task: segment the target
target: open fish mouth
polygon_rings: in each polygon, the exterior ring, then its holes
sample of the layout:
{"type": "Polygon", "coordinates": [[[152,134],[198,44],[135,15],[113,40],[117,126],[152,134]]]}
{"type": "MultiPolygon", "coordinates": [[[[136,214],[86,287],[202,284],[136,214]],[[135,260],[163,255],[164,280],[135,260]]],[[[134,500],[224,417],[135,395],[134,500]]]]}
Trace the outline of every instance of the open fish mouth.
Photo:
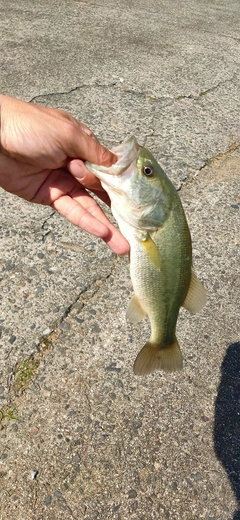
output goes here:
{"type": "Polygon", "coordinates": [[[135,136],[131,136],[128,140],[115,147],[111,150],[118,158],[118,160],[115,164],[121,167],[127,168],[132,161],[138,156],[140,147],[137,142],[135,136]]]}
{"type": "Polygon", "coordinates": [[[118,161],[110,167],[107,167],[86,162],[86,166],[90,171],[98,176],[96,172],[101,173],[117,176],[122,174],[128,167],[139,155],[140,147],[136,140],[135,136],[131,136],[128,140],[115,147],[111,151],[118,157],[118,161]]]}

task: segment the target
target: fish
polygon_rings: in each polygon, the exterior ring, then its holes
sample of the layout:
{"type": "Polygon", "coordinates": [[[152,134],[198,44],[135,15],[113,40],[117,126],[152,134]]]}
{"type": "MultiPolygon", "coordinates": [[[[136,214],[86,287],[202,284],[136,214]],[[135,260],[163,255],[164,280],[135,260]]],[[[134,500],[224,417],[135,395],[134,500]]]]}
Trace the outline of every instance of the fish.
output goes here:
{"type": "Polygon", "coordinates": [[[136,375],[144,376],[158,370],[172,372],[183,368],[183,358],[176,335],[176,328],[180,307],[183,307],[193,313],[200,311],[206,302],[206,290],[193,271],[192,264],[192,248],[190,232],[182,204],[178,193],[170,180],[149,150],[139,145],[136,139],[134,136],[111,150],[118,158],[116,163],[109,167],[101,166],[86,162],[86,168],[97,177],[108,194],[111,201],[111,211],[119,226],[120,231],[130,244],[130,272],[134,293],[126,312],[126,319],[136,325],[147,315],[151,326],[151,336],[138,354],[134,363],[133,370],[136,375]]]}

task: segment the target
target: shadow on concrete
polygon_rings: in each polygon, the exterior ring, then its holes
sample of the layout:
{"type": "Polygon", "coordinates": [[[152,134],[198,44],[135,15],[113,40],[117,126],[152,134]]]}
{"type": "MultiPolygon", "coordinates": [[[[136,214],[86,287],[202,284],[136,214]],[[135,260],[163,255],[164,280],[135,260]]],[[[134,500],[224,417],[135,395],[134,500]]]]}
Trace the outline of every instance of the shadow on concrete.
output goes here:
{"type": "Polygon", "coordinates": [[[240,341],[229,346],[222,364],[222,372],[215,407],[214,445],[216,454],[226,471],[236,497],[238,505],[238,509],[234,515],[233,520],[240,520],[240,341]]]}

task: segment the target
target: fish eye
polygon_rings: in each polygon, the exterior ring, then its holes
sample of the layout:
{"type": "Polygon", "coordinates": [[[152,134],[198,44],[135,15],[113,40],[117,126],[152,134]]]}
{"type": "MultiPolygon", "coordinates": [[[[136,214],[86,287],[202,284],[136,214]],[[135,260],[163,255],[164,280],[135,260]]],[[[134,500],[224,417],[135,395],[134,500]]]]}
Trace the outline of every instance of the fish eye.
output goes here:
{"type": "Polygon", "coordinates": [[[148,177],[152,177],[154,173],[154,171],[152,167],[148,165],[147,165],[143,167],[143,171],[144,175],[148,177]]]}

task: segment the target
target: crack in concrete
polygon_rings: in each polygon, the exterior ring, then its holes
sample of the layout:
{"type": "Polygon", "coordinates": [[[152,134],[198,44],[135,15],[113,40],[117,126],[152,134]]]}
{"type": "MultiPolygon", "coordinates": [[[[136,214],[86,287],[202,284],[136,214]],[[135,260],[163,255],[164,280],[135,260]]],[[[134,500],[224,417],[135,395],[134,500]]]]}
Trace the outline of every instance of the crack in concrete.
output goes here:
{"type": "Polygon", "coordinates": [[[202,166],[197,168],[183,161],[182,162],[189,168],[197,172],[196,175],[188,177],[187,178],[182,180],[179,188],[178,190],[179,192],[184,185],[184,184],[188,184],[194,181],[195,178],[198,173],[202,171],[207,167],[211,166],[215,161],[223,160],[230,156],[233,153],[240,148],[240,141],[237,142],[232,144],[229,149],[223,152],[218,153],[217,155],[210,158],[205,159],[202,166]]]}
{"type": "MultiPolygon", "coordinates": [[[[109,274],[105,276],[96,277],[90,284],[81,290],[79,294],[75,297],[73,302],[66,308],[63,314],[51,327],[51,332],[40,338],[37,344],[37,351],[33,352],[29,357],[28,355],[27,361],[31,360],[33,362],[39,362],[36,372],[35,371],[33,377],[29,382],[29,384],[16,391],[14,388],[15,380],[16,365],[9,383],[9,395],[8,402],[4,405],[3,409],[13,408],[17,410],[21,404],[27,389],[28,389],[29,385],[33,383],[41,363],[48,355],[52,351],[57,340],[62,331],[59,327],[69,315],[73,309],[75,304],[88,292],[92,292],[88,297],[88,302],[101,289],[101,285],[96,285],[100,280],[104,282],[108,280],[113,274],[118,257],[112,259],[113,263],[111,266],[109,274]]],[[[6,418],[2,412],[2,418],[0,409],[0,430],[7,426],[8,423],[11,418],[6,418]]],[[[26,360],[22,360],[23,364],[26,360]]],[[[19,420],[19,417],[15,418],[19,420]]]]}
{"type": "Polygon", "coordinates": [[[56,211],[53,211],[44,221],[41,227],[41,229],[44,229],[45,224],[55,215],[56,211]]]}
{"type": "Polygon", "coordinates": [[[44,232],[45,225],[49,222],[47,221],[51,220],[54,215],[55,215],[56,211],[54,211],[46,218],[41,226],[42,236],[42,242],[44,243],[49,235],[52,233],[51,230],[46,231],[45,235],[44,232]]]}
{"type": "Polygon", "coordinates": [[[201,171],[207,166],[208,166],[214,162],[214,161],[224,159],[230,155],[237,150],[240,146],[240,141],[237,142],[232,144],[229,149],[223,152],[218,153],[216,156],[209,158],[207,158],[204,162],[203,166],[197,169],[192,167],[192,169],[196,169],[197,171],[201,171]]]}
{"type": "Polygon", "coordinates": [[[224,36],[223,37],[231,39],[235,41],[240,42],[240,37],[236,37],[229,35],[223,34],[225,33],[220,33],[220,36],[224,36]]]}
{"type": "MultiPolygon", "coordinates": [[[[231,34],[219,33],[218,32],[218,36],[221,36],[225,38],[231,39],[235,41],[240,42],[240,37],[229,35],[231,34]]],[[[204,32],[210,34],[212,35],[210,36],[214,36],[215,34],[213,32],[206,29],[205,28],[204,32]]]]}
{"type": "Polygon", "coordinates": [[[148,93],[150,92],[144,91],[139,91],[137,90],[133,87],[128,87],[126,86],[122,88],[117,88],[122,92],[132,94],[136,96],[137,97],[144,97],[146,101],[148,101],[153,104],[156,104],[156,102],[162,103],[162,105],[165,101],[164,107],[170,105],[174,102],[175,97],[165,96],[158,96],[148,93]]]}
{"type": "Polygon", "coordinates": [[[68,90],[64,91],[60,91],[52,92],[44,94],[39,94],[30,99],[29,103],[36,101],[39,98],[50,98],[56,95],[67,95],[84,88],[90,88],[94,87],[102,89],[115,87],[119,91],[123,93],[128,93],[134,95],[138,97],[144,97],[148,101],[153,103],[158,102],[162,103],[167,100],[167,105],[172,103],[176,98],[168,96],[156,96],[145,91],[141,91],[137,90],[133,87],[132,88],[126,85],[124,86],[122,81],[118,79],[108,83],[104,84],[101,83],[97,80],[91,83],[78,85],[68,90]]]}
{"type": "Polygon", "coordinates": [[[151,125],[152,129],[151,133],[147,134],[146,135],[143,142],[143,147],[145,147],[147,143],[147,140],[152,137],[155,137],[155,119],[156,105],[153,105],[152,108],[152,112],[151,125]]]}
{"type": "MultiPolygon", "coordinates": [[[[87,299],[89,300],[90,299],[98,293],[101,287],[102,286],[97,286],[97,282],[102,281],[106,282],[112,275],[115,268],[115,265],[117,258],[111,260],[113,260],[113,264],[111,267],[110,272],[108,275],[104,276],[99,276],[101,277],[96,276],[92,282],[87,286],[81,290],[79,294],[75,297],[74,301],[66,308],[62,316],[57,321],[53,329],[58,328],[69,315],[80,298],[84,296],[88,291],[92,291],[91,296],[87,299]]],[[[83,306],[84,308],[84,304],[83,302],[83,306]]]]}
{"type": "Polygon", "coordinates": [[[104,84],[102,85],[95,81],[95,82],[87,84],[76,85],[76,86],[69,89],[70,90],[52,92],[44,94],[39,94],[30,99],[29,103],[36,101],[39,98],[45,98],[52,97],[56,95],[67,95],[78,90],[80,90],[84,88],[90,88],[96,86],[103,87],[101,88],[106,88],[114,86],[117,82],[115,81],[108,84],[104,84]]]}
{"type": "Polygon", "coordinates": [[[198,100],[202,97],[214,91],[226,83],[234,81],[236,74],[235,74],[230,78],[219,82],[215,85],[205,90],[200,91],[199,94],[194,95],[194,94],[174,96],[158,96],[148,93],[150,92],[136,90],[134,87],[124,86],[123,81],[119,78],[111,82],[103,84],[97,80],[92,81],[94,82],[80,84],[67,90],[52,92],[44,94],[39,94],[30,99],[30,103],[38,100],[38,98],[50,98],[57,95],[67,95],[79,90],[86,88],[90,88],[94,87],[103,89],[107,88],[111,88],[115,87],[119,91],[125,93],[134,95],[138,97],[143,97],[152,104],[158,102],[164,104],[164,106],[168,106],[177,101],[184,99],[189,99],[198,100]]]}
{"type": "Polygon", "coordinates": [[[187,99],[191,99],[198,100],[202,97],[214,91],[226,83],[231,82],[234,80],[236,75],[234,74],[231,78],[221,81],[217,84],[214,86],[202,91],[200,91],[198,95],[192,95],[194,94],[186,95],[180,95],[174,98],[176,100],[187,99]]]}

